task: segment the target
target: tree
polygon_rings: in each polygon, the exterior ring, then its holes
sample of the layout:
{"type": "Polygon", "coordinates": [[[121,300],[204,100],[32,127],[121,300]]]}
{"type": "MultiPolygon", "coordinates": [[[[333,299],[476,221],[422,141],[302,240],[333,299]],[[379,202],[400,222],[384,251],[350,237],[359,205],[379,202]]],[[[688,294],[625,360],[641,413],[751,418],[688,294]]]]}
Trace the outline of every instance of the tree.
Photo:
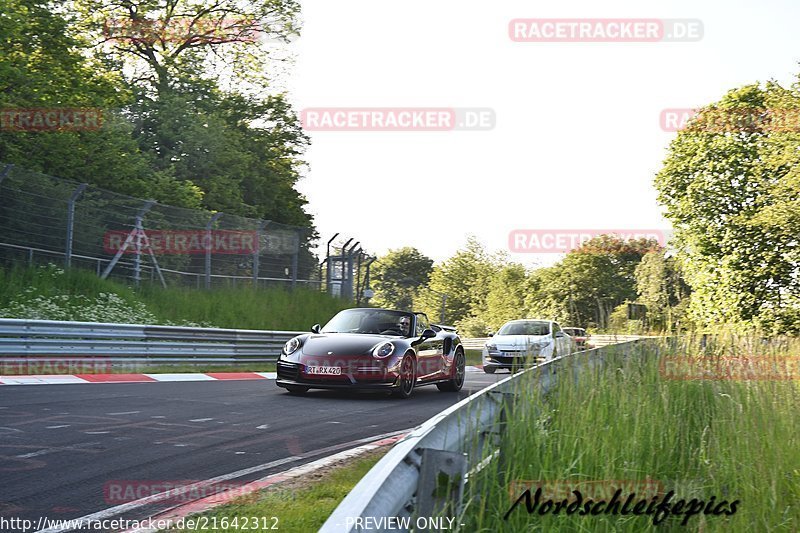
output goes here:
{"type": "Polygon", "coordinates": [[[573,299],[569,280],[565,275],[565,270],[558,264],[551,267],[535,269],[528,278],[526,297],[524,305],[527,311],[527,316],[533,318],[550,319],[577,325],[587,324],[578,317],[578,312],[573,299]]]}
{"type": "Polygon", "coordinates": [[[503,267],[493,275],[489,283],[489,289],[486,299],[486,311],[484,317],[486,323],[490,329],[496,331],[507,321],[526,317],[525,298],[527,283],[527,273],[524,267],[518,264],[511,264],[503,267]]]}
{"type": "Polygon", "coordinates": [[[446,295],[445,322],[457,325],[460,320],[485,312],[490,279],[499,268],[501,258],[488,253],[483,246],[474,236],[470,236],[464,248],[456,252],[454,256],[435,266],[431,274],[427,290],[421,290],[420,303],[423,310],[430,316],[439,316],[442,303],[442,295],[446,295]]]}
{"type": "Polygon", "coordinates": [[[675,310],[688,296],[689,291],[681,275],[679,267],[674,258],[665,256],[664,251],[654,251],[646,254],[635,268],[637,302],[643,304],[647,307],[647,316],[646,320],[650,327],[659,329],[672,328],[677,320],[682,318],[681,313],[675,310]]]}
{"type": "Polygon", "coordinates": [[[82,52],[84,42],[72,32],[70,21],[45,0],[4,0],[2,10],[3,22],[0,26],[0,109],[33,109],[91,108],[100,111],[101,127],[95,130],[62,130],[27,132],[8,127],[0,129],[0,162],[17,164],[21,167],[107,188],[130,195],[150,198],[187,207],[198,207],[202,194],[190,181],[184,182],[153,170],[148,156],[140,151],[132,135],[132,127],[124,116],[117,111],[132,102],[132,96],[119,73],[102,61],[86,57],[82,52]]]}
{"type": "Polygon", "coordinates": [[[423,254],[414,247],[405,247],[395,250],[391,250],[372,265],[372,276],[375,293],[373,303],[377,306],[409,310],[413,309],[415,296],[419,288],[427,284],[432,270],[433,260],[423,254]]]}
{"type": "Polygon", "coordinates": [[[676,229],[675,239],[687,281],[693,290],[689,312],[701,328],[729,324],[745,327],[759,326],[776,331],[799,331],[800,327],[796,319],[800,312],[800,244],[796,239],[800,229],[800,179],[798,173],[800,143],[795,124],[787,130],[784,121],[787,115],[795,117],[800,103],[800,87],[785,89],[774,82],[764,86],[750,85],[729,92],[719,101],[703,108],[696,119],[672,141],[668,156],[655,181],[660,201],[666,208],[666,214],[676,229]]]}
{"type": "Polygon", "coordinates": [[[303,164],[301,157],[308,143],[297,118],[283,96],[271,96],[262,101],[220,91],[208,82],[197,80],[182,92],[167,93],[155,100],[140,92],[137,104],[131,107],[136,128],[135,135],[143,151],[153,156],[153,166],[181,181],[194,183],[203,190],[203,208],[235,215],[266,219],[282,223],[310,227],[313,219],[305,211],[306,199],[295,190],[303,164]]]}
{"type": "Polygon", "coordinates": [[[530,291],[525,301],[530,315],[557,320],[563,323],[580,327],[594,326],[604,328],[608,327],[608,317],[617,306],[636,297],[634,270],[641,259],[649,250],[657,249],[658,245],[654,240],[641,239],[625,241],[612,235],[599,235],[567,254],[564,259],[552,267],[533,272],[530,291]]]}
{"type": "Polygon", "coordinates": [[[180,89],[182,84],[193,79],[212,80],[217,87],[228,81],[234,84],[245,82],[252,85],[256,91],[267,86],[266,65],[272,55],[267,41],[287,41],[299,31],[297,17],[300,7],[296,0],[257,0],[245,2],[234,0],[166,0],[162,2],[127,0],[112,3],[105,0],[73,0],[73,4],[82,17],[82,30],[93,37],[94,44],[102,51],[125,62],[134,73],[133,80],[162,96],[180,89]]]}

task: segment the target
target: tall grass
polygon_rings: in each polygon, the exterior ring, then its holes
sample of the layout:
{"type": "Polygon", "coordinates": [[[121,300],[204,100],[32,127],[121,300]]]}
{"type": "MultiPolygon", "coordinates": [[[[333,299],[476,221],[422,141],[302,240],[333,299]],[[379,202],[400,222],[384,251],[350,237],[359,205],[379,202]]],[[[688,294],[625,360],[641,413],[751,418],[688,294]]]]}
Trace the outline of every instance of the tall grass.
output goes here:
{"type": "MultiPolygon", "coordinates": [[[[676,530],[723,531],[800,531],[800,394],[796,371],[792,380],[671,379],[660,365],[660,357],[688,356],[710,360],[721,355],[768,355],[778,357],[798,357],[800,345],[796,339],[766,343],[759,338],[738,338],[730,336],[703,343],[692,337],[644,344],[627,356],[619,350],[603,357],[601,365],[597,355],[578,356],[572,364],[584,365],[574,378],[569,366],[558,371],[557,386],[544,396],[537,394],[533,383],[518,400],[502,439],[500,458],[470,479],[463,531],[625,531],[676,530]],[[728,516],[705,515],[705,509],[682,524],[685,515],[671,516],[656,527],[652,515],[592,515],[539,514],[539,507],[530,515],[523,501],[505,520],[504,516],[525,487],[511,487],[513,482],[532,480],[531,494],[544,482],[559,482],[559,487],[589,488],[588,482],[605,482],[605,487],[623,486],[622,482],[643,481],[660,486],[661,499],[669,490],[676,492],[671,501],[696,499],[707,504],[713,496],[715,504],[739,500],[735,514],[728,516]]],[[[630,490],[622,493],[623,504],[630,490]]]]}
{"type": "Polygon", "coordinates": [[[53,265],[34,268],[17,266],[4,268],[0,266],[0,306],[5,307],[25,294],[33,292],[46,296],[51,296],[64,294],[71,295],[83,295],[89,297],[96,297],[103,293],[113,292],[128,302],[134,302],[138,300],[134,290],[115,281],[101,279],[93,273],[87,270],[71,269],[66,271],[53,265]]]}
{"type": "Polygon", "coordinates": [[[241,287],[237,288],[204,290],[177,288],[160,289],[152,288],[144,290],[141,295],[143,300],[154,313],[166,320],[178,320],[190,317],[193,321],[213,324],[218,327],[252,329],[298,330],[305,331],[316,323],[324,324],[337,312],[347,307],[347,302],[315,290],[303,289],[290,290],[277,288],[255,290],[251,288],[241,287]]]}
{"type": "Polygon", "coordinates": [[[304,289],[288,290],[279,288],[254,290],[246,287],[208,290],[147,287],[137,290],[117,281],[99,279],[94,273],[77,269],[64,270],[53,265],[37,268],[14,267],[0,270],[0,316],[7,318],[19,318],[165,324],[251,329],[308,330],[314,323],[325,323],[333,314],[348,306],[347,302],[314,290],[304,289]]]}

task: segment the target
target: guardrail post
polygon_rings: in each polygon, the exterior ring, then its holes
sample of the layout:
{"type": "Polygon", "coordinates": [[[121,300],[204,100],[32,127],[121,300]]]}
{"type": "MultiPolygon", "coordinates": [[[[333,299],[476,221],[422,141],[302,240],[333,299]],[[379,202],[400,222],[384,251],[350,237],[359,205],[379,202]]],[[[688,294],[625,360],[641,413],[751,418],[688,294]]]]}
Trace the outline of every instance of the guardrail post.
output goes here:
{"type": "Polygon", "coordinates": [[[68,202],[67,215],[67,229],[66,238],[65,261],[65,267],[68,268],[71,266],[72,249],[73,244],[74,226],[75,203],[83,193],[87,186],[87,183],[82,183],[74,190],[68,202]]]}
{"type": "Polygon", "coordinates": [[[224,214],[221,211],[213,214],[206,225],[206,239],[205,262],[205,288],[210,290],[211,282],[211,261],[212,235],[211,233],[213,224],[224,214]]]}
{"type": "Polygon", "coordinates": [[[463,453],[444,451],[428,448],[424,448],[421,455],[420,474],[416,499],[416,510],[413,514],[417,517],[433,518],[443,516],[458,516],[461,510],[467,466],[467,455],[463,453]]]}

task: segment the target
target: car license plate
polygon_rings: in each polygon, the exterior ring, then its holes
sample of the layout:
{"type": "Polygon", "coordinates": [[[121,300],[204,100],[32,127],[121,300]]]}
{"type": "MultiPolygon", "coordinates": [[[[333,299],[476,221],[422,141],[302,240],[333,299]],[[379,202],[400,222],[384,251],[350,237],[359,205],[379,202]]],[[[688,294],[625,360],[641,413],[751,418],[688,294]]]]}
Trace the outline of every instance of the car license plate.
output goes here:
{"type": "Polygon", "coordinates": [[[307,366],[307,374],[322,375],[341,375],[342,371],[341,367],[319,366],[307,366]]]}

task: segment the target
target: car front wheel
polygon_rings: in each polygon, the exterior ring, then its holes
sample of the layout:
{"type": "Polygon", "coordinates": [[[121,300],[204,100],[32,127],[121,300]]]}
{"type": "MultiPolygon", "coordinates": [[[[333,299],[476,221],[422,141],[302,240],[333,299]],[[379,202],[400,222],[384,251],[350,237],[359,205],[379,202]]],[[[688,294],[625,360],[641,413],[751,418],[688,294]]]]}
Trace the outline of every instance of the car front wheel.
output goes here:
{"type": "Polygon", "coordinates": [[[410,397],[412,395],[416,381],[416,376],[414,359],[411,355],[406,355],[401,362],[400,371],[400,376],[398,386],[394,393],[395,396],[405,399],[410,397]]]}

